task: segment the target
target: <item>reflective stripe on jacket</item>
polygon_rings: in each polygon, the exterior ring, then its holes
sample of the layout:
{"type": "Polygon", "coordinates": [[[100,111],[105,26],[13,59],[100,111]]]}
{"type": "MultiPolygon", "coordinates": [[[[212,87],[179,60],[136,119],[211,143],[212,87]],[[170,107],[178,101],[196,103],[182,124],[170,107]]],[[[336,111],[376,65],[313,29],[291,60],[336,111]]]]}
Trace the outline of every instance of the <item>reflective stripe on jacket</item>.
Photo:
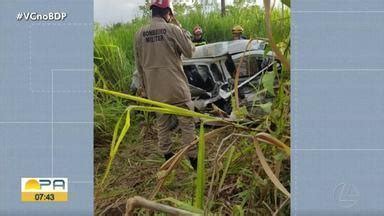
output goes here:
{"type": "Polygon", "coordinates": [[[202,38],[198,40],[192,40],[193,44],[196,46],[206,45],[207,43],[205,39],[202,38]]]}

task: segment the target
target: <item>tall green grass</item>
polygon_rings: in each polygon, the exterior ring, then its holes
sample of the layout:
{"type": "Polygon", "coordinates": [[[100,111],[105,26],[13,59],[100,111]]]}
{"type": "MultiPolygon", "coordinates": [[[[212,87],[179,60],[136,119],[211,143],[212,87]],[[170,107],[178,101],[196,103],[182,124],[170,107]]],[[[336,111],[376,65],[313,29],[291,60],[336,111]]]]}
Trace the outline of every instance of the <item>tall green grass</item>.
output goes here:
{"type": "MultiPolygon", "coordinates": [[[[264,22],[264,14],[263,9],[258,6],[250,6],[252,7],[244,8],[229,7],[226,16],[221,16],[220,12],[204,13],[200,10],[193,11],[188,14],[188,16],[181,16],[177,18],[186,30],[192,31],[192,30],[195,25],[200,25],[203,29],[205,38],[210,43],[219,41],[230,40],[232,39],[231,30],[234,25],[241,25],[244,29],[244,35],[250,38],[254,38],[258,37],[265,38],[266,34],[264,22]]],[[[283,15],[280,10],[274,10],[272,13],[272,19],[274,23],[274,31],[278,37],[277,40],[280,41],[280,39],[285,38],[289,35],[289,30],[290,20],[289,11],[285,10],[283,15]]]]}
{"type": "MultiPolygon", "coordinates": [[[[94,50],[96,72],[95,76],[96,82],[96,86],[102,88],[104,83],[111,89],[121,92],[129,92],[129,88],[134,68],[134,57],[133,53],[134,37],[135,33],[144,25],[149,23],[150,17],[142,17],[127,23],[103,27],[99,25],[95,25],[94,50]]],[[[244,35],[250,38],[254,38],[258,37],[265,38],[266,34],[264,22],[264,14],[262,9],[258,5],[246,8],[242,8],[228,7],[228,11],[226,16],[222,17],[220,12],[205,13],[201,10],[194,10],[189,12],[188,15],[180,15],[177,18],[185,29],[191,31],[195,25],[200,25],[204,31],[204,37],[211,43],[219,41],[231,40],[231,30],[234,25],[242,25],[244,29],[244,35]]],[[[271,15],[273,29],[276,41],[281,41],[289,37],[290,27],[290,18],[288,10],[273,10],[271,15]]]]}

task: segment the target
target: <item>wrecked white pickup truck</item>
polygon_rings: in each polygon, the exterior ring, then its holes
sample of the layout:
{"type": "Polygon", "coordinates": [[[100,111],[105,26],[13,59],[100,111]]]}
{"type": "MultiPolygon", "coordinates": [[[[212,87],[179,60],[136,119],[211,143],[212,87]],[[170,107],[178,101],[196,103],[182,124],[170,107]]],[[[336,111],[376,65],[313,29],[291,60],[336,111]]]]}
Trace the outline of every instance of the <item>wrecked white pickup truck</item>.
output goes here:
{"type": "MultiPolygon", "coordinates": [[[[274,55],[270,52],[265,55],[266,42],[262,40],[253,40],[249,45],[249,40],[238,40],[234,41],[227,41],[214,43],[196,47],[196,50],[191,59],[183,58],[183,68],[188,80],[195,108],[200,111],[205,111],[212,108],[212,103],[228,114],[231,114],[231,97],[234,93],[234,83],[236,68],[239,68],[240,74],[238,89],[239,89],[240,105],[252,106],[258,98],[256,94],[260,84],[260,79],[263,73],[270,72],[273,68],[273,64],[280,64],[274,59],[274,55]],[[240,66],[242,56],[243,58],[242,62],[240,66]]],[[[135,91],[138,87],[139,80],[136,74],[132,80],[131,90],[135,91]]]]}

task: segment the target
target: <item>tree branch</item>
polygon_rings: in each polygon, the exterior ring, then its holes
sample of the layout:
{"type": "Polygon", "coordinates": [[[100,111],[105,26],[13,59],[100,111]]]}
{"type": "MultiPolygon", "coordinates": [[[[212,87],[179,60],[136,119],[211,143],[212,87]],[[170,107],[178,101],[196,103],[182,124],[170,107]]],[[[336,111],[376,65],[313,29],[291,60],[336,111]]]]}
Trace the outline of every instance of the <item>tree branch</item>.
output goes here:
{"type": "Polygon", "coordinates": [[[180,209],[176,208],[166,205],[158,203],[153,201],[147,200],[145,198],[138,196],[134,196],[136,197],[130,198],[128,199],[126,205],[126,211],[125,216],[131,216],[135,215],[133,213],[134,209],[139,208],[144,208],[163,212],[171,215],[190,216],[195,216],[199,214],[197,214],[180,209]]]}

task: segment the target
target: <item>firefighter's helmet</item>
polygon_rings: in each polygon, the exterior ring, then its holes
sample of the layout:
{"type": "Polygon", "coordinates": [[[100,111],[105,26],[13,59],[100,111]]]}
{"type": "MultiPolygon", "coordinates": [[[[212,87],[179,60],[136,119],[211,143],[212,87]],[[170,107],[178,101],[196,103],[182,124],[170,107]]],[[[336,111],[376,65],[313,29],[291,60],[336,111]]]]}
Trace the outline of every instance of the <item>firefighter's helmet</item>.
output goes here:
{"type": "Polygon", "coordinates": [[[239,34],[243,33],[244,29],[241,27],[243,26],[237,25],[232,28],[232,33],[234,34],[238,34],[241,33],[239,34]]]}
{"type": "Polygon", "coordinates": [[[171,12],[172,15],[173,13],[173,9],[172,0],[151,0],[150,10],[151,9],[154,7],[158,7],[164,9],[169,8],[171,12]]]}

